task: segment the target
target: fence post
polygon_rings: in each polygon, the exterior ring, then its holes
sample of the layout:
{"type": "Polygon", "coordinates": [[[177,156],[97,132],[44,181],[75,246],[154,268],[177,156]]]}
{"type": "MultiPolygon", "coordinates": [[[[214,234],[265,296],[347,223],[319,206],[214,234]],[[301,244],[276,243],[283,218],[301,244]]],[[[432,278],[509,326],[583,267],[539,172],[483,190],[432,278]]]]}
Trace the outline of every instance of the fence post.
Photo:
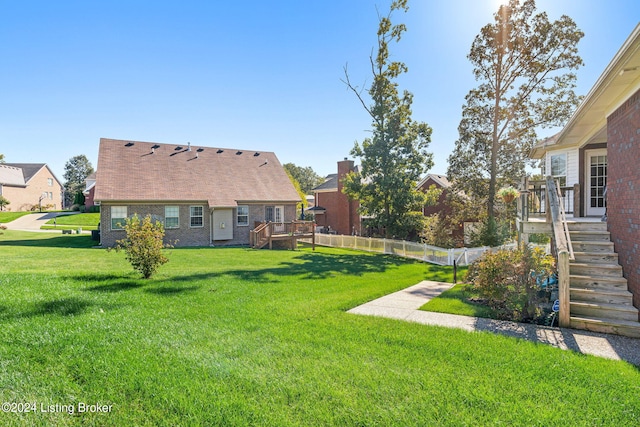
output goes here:
{"type": "Polygon", "coordinates": [[[570,292],[569,251],[563,250],[558,252],[558,271],[559,293],[558,297],[560,302],[559,319],[559,327],[570,327],[570,292]]]}

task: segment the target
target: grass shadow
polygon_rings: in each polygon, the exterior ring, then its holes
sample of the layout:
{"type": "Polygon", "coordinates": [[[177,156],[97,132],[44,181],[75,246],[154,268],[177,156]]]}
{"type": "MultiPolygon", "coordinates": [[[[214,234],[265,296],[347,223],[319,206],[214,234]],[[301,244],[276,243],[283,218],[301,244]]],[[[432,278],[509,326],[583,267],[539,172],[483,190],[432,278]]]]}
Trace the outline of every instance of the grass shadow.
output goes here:
{"type": "Polygon", "coordinates": [[[294,258],[297,262],[281,262],[274,266],[260,269],[232,269],[208,273],[199,273],[174,277],[172,281],[186,281],[210,279],[223,276],[232,276],[245,281],[259,281],[264,283],[275,282],[281,277],[299,276],[303,280],[325,279],[339,274],[344,275],[360,276],[367,273],[381,273],[404,264],[408,261],[387,255],[373,254],[351,254],[346,252],[341,254],[313,253],[303,253],[294,258]]]}
{"type": "Polygon", "coordinates": [[[89,235],[57,235],[52,233],[48,233],[24,232],[25,239],[7,239],[8,235],[3,238],[0,235],[0,243],[4,246],[35,247],[59,248],[82,249],[86,249],[91,248],[97,244],[89,235]]]}
{"type": "Polygon", "coordinates": [[[180,286],[165,286],[167,287],[154,288],[146,289],[145,292],[153,294],[165,296],[169,296],[184,293],[192,292],[197,290],[201,288],[200,286],[178,287],[180,286]]]}
{"type": "MultiPolygon", "coordinates": [[[[98,304],[76,297],[66,297],[33,303],[30,309],[22,311],[13,310],[3,306],[0,312],[0,319],[7,320],[44,316],[71,317],[83,314],[89,310],[94,306],[98,304]]],[[[120,307],[120,305],[108,304],[99,304],[100,309],[114,309],[120,307]]]]}

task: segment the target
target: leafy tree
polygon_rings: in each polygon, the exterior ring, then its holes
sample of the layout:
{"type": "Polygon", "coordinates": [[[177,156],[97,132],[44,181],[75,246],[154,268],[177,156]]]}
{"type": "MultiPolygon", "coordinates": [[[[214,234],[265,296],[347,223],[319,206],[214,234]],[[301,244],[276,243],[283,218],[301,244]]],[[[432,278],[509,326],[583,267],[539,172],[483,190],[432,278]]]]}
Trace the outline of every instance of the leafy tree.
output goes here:
{"type": "Polygon", "coordinates": [[[320,176],[310,167],[304,167],[298,166],[292,163],[287,163],[282,166],[292,179],[293,178],[299,185],[303,195],[310,194],[312,189],[322,183],[325,180],[320,176]]]}
{"type": "Polygon", "coordinates": [[[5,196],[0,195],[0,211],[4,210],[5,207],[10,204],[10,201],[4,197],[5,196]]]}
{"type": "Polygon", "coordinates": [[[163,252],[164,248],[172,247],[171,245],[163,243],[165,232],[162,222],[158,221],[153,221],[149,214],[141,220],[136,214],[125,220],[124,230],[126,231],[126,238],[116,242],[115,251],[124,250],[126,254],[126,259],[130,262],[134,269],[142,274],[143,278],[148,279],[157,271],[159,267],[169,261],[163,252]]]}
{"type": "Polygon", "coordinates": [[[433,165],[432,154],[426,151],[431,138],[431,129],[426,123],[413,121],[411,107],[413,95],[406,90],[400,95],[395,79],[408,70],[404,63],[389,60],[389,43],[399,41],[406,28],[404,24],[393,25],[390,18],[395,10],[408,11],[407,0],[394,0],[391,5],[388,15],[379,17],[378,40],[378,50],[376,58],[370,57],[373,80],[368,92],[373,104],[368,105],[360,89],[351,83],[346,67],[344,84],[354,92],[364,108],[372,119],[372,136],[355,145],[350,154],[361,159],[360,173],[349,173],[344,180],[344,191],[349,197],[359,200],[362,214],[371,218],[369,224],[381,230],[388,237],[394,236],[403,238],[415,232],[420,233],[426,224],[421,210],[425,203],[425,195],[416,188],[417,180],[433,165]]]}
{"type": "Polygon", "coordinates": [[[507,5],[502,5],[494,16],[494,22],[483,27],[473,42],[468,57],[474,68],[473,73],[480,85],[467,94],[459,129],[459,139],[449,159],[448,177],[468,194],[485,199],[489,229],[495,226],[495,199],[497,188],[502,185],[515,183],[523,176],[529,153],[537,138],[537,130],[562,125],[570,116],[580,99],[574,92],[576,75],[568,70],[578,69],[583,63],[576,47],[583,34],[570,17],[564,15],[558,20],[550,22],[545,12],[536,13],[535,0],[510,0],[507,5]]]}
{"type": "Polygon", "coordinates": [[[307,206],[308,204],[305,197],[305,193],[302,190],[298,181],[293,177],[289,171],[285,169],[285,171],[290,180],[297,192],[302,201],[301,203],[303,208],[307,206]]]}
{"type": "Polygon", "coordinates": [[[76,194],[83,191],[85,187],[85,181],[88,176],[94,172],[94,169],[87,157],[84,155],[76,155],[66,162],[64,169],[65,171],[63,177],[65,180],[64,186],[65,192],[65,204],[69,205],[73,203],[76,194]]]}
{"type": "Polygon", "coordinates": [[[5,158],[4,154],[0,154],[0,164],[3,163],[5,163],[5,158]]]}

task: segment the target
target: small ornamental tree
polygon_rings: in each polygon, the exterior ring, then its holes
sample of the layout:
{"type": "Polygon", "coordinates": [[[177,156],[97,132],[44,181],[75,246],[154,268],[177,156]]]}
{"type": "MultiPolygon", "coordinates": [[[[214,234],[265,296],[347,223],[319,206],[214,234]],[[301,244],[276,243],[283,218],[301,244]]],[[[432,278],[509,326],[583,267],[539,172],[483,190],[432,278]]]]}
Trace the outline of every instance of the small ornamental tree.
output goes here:
{"type": "Polygon", "coordinates": [[[124,227],[127,237],[116,242],[115,251],[124,250],[126,254],[126,259],[130,262],[134,269],[142,274],[143,278],[148,279],[156,272],[161,265],[166,263],[170,260],[163,253],[163,249],[172,247],[172,245],[163,243],[165,232],[163,224],[158,221],[153,222],[151,216],[148,215],[141,220],[137,214],[127,219],[124,227]]]}
{"type": "Polygon", "coordinates": [[[0,195],[0,211],[4,210],[5,207],[10,204],[10,201],[3,196],[0,195]]]}

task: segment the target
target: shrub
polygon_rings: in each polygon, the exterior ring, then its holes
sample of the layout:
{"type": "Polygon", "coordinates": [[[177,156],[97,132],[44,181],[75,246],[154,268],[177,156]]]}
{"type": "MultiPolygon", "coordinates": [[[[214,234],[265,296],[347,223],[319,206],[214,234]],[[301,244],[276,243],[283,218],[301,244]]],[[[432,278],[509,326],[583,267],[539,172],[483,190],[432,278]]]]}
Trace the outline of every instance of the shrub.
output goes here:
{"type": "Polygon", "coordinates": [[[488,251],[481,257],[469,266],[467,278],[473,285],[476,292],[496,313],[498,317],[505,320],[524,321],[533,321],[542,314],[539,305],[541,298],[537,296],[540,288],[536,281],[536,277],[543,277],[552,274],[554,263],[553,257],[547,255],[539,248],[530,249],[526,244],[514,250],[508,250],[488,251]]]}
{"type": "Polygon", "coordinates": [[[172,245],[162,243],[165,233],[163,224],[159,221],[152,221],[151,216],[147,216],[141,220],[136,213],[131,218],[127,218],[124,227],[127,238],[116,241],[115,251],[124,250],[126,254],[126,258],[132,265],[134,269],[142,274],[143,278],[150,278],[158,269],[161,265],[167,263],[168,259],[163,252],[164,248],[172,247],[172,245]]]}

